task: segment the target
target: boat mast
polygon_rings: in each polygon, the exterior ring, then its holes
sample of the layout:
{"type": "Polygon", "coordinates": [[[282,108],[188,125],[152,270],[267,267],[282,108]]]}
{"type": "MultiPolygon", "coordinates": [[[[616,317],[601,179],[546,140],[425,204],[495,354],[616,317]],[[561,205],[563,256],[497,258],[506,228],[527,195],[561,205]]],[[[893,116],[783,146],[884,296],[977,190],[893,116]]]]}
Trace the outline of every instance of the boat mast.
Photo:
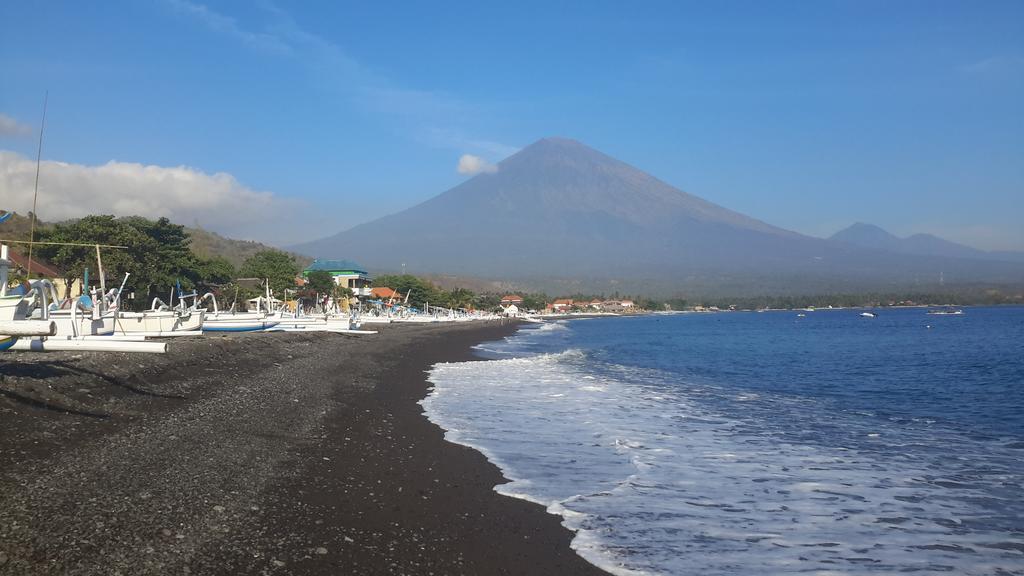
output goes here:
{"type": "Polygon", "coordinates": [[[44,104],[39,136],[37,154],[37,164],[35,178],[33,201],[30,230],[30,235],[28,252],[27,275],[31,279],[34,232],[36,220],[37,201],[41,159],[41,152],[48,100],[48,91],[45,92],[44,99],[44,104]]]}

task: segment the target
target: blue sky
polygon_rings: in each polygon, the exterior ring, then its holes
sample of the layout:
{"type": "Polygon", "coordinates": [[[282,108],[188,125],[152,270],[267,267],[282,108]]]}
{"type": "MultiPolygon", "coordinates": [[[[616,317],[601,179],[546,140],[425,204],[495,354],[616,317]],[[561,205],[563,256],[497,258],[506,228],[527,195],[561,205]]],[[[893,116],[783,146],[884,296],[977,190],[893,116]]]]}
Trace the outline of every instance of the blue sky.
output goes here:
{"type": "Polygon", "coordinates": [[[66,216],[88,204],[91,212],[162,210],[185,222],[271,242],[292,242],[329,234],[426,199],[466,179],[455,167],[465,153],[493,162],[542,137],[557,135],[575,138],[696,195],[779,226],[825,236],[857,220],[875,223],[900,234],[930,232],[985,248],[1024,249],[1024,2],[543,2],[529,3],[207,2],[160,0],[149,2],[7,3],[0,11],[0,159],[8,169],[0,200],[23,210],[26,171],[34,156],[44,91],[50,91],[41,190],[41,216],[66,216]]]}

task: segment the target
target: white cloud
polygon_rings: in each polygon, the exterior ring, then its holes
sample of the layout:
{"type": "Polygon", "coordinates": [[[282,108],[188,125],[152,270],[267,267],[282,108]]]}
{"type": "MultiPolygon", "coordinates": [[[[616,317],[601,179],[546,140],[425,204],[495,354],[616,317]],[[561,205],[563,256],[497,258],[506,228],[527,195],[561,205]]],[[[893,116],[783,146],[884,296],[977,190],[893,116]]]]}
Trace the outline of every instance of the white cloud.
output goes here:
{"type": "MultiPolygon", "coordinates": [[[[276,215],[284,212],[284,200],[269,192],[251,190],[227,173],[210,174],[185,166],[169,167],[112,161],[96,166],[50,161],[44,161],[41,166],[37,213],[45,221],[57,221],[91,214],[138,215],[152,218],[166,217],[177,223],[188,225],[200,224],[219,232],[247,237],[273,221],[276,215]]],[[[34,160],[10,151],[0,151],[0,208],[26,213],[31,210],[36,166],[34,160]]]]}
{"type": "Polygon", "coordinates": [[[32,133],[32,128],[29,126],[21,123],[13,118],[2,113],[0,113],[0,136],[25,136],[32,133]]]}
{"type": "Polygon", "coordinates": [[[463,154],[458,161],[457,169],[458,173],[463,174],[495,173],[499,168],[495,165],[491,164],[477,156],[469,154],[463,154]]]}

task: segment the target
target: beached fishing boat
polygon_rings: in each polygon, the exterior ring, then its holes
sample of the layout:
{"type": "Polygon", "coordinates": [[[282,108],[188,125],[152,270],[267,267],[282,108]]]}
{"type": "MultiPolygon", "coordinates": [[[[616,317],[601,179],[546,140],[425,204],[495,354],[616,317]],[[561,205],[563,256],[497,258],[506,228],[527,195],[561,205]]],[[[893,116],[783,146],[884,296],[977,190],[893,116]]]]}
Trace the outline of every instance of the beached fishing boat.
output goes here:
{"type": "Polygon", "coordinates": [[[121,341],[114,336],[104,336],[102,341],[92,339],[97,336],[85,333],[89,324],[100,318],[98,310],[89,311],[81,300],[75,300],[66,320],[61,313],[55,320],[50,304],[50,296],[55,294],[52,284],[45,280],[38,280],[18,286],[13,294],[8,287],[8,273],[7,246],[0,245],[0,350],[29,350],[33,351],[74,350],[80,351],[103,350],[127,352],[166,352],[166,344],[121,341]],[[67,334],[58,335],[58,326],[62,326],[67,334]]]}
{"type": "Polygon", "coordinates": [[[134,334],[171,335],[172,333],[193,332],[201,330],[203,326],[206,312],[202,310],[187,310],[183,312],[179,310],[149,310],[142,312],[121,312],[117,314],[114,324],[114,334],[134,334]]]}
{"type": "Polygon", "coordinates": [[[206,293],[193,304],[192,309],[198,311],[203,302],[210,300],[214,310],[205,314],[202,324],[202,332],[237,332],[260,331],[276,326],[280,321],[275,318],[270,318],[268,312],[264,311],[250,312],[237,312],[233,309],[226,311],[219,310],[216,298],[212,293],[206,293]]]}

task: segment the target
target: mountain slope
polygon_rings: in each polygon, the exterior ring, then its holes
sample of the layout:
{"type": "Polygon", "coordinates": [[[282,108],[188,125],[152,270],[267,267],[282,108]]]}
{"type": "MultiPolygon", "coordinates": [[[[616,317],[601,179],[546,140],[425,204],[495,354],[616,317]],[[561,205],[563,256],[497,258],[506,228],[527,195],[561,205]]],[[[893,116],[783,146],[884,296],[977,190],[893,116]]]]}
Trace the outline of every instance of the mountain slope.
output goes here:
{"type": "MultiPolygon", "coordinates": [[[[214,256],[223,257],[238,269],[246,259],[263,250],[278,249],[256,241],[231,239],[210,231],[199,228],[186,227],[186,231],[191,240],[191,248],[199,257],[208,258],[214,256]]],[[[308,265],[313,260],[299,254],[292,254],[302,266],[308,265]]]]}
{"type": "MultiPolygon", "coordinates": [[[[479,175],[423,203],[321,240],[293,247],[295,251],[323,258],[352,258],[376,270],[400,270],[404,263],[411,272],[457,274],[509,279],[589,279],[610,286],[628,286],[639,289],[655,285],[736,286],[745,290],[857,279],[892,282],[891,271],[907,282],[922,275],[938,277],[940,270],[951,273],[942,263],[925,260],[908,263],[905,256],[800,235],[743,215],[681,191],[637,169],[570,139],[550,138],[535,143],[500,163],[495,173],[479,175]]],[[[986,277],[1014,275],[1012,270],[989,270],[986,277]]],[[[965,277],[982,272],[970,264],[962,266],[965,277]]]]}
{"type": "Polygon", "coordinates": [[[1006,252],[988,252],[946,240],[935,235],[922,233],[900,238],[877,226],[858,222],[832,235],[829,239],[866,248],[881,249],[903,254],[925,256],[932,256],[952,258],[964,258],[1018,262],[1024,262],[1024,253],[1006,252]]]}

